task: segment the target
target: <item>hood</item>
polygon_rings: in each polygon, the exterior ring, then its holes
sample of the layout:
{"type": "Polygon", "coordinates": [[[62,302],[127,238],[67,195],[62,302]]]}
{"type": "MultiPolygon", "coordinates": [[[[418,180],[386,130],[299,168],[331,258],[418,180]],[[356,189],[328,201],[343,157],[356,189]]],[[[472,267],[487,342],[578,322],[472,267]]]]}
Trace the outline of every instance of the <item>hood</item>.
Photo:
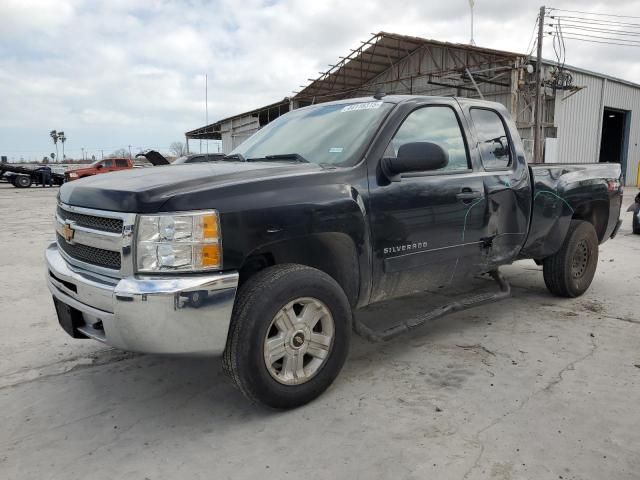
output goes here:
{"type": "Polygon", "coordinates": [[[218,162],[165,166],[125,170],[104,175],[97,175],[66,183],[60,189],[59,198],[61,202],[76,206],[121,212],[150,213],[162,211],[162,207],[168,200],[191,195],[197,195],[199,204],[193,204],[192,209],[215,208],[215,205],[202,205],[202,199],[213,198],[221,188],[287,178],[293,176],[304,175],[322,171],[318,165],[283,162],[218,162]]]}
{"type": "Polygon", "coordinates": [[[82,172],[89,171],[95,171],[95,167],[91,166],[82,166],[84,167],[74,168],[70,169],[65,172],[66,174],[82,172]]]}
{"type": "Polygon", "coordinates": [[[169,165],[170,163],[165,157],[158,152],[154,150],[150,150],[143,153],[138,153],[135,158],[142,157],[147,159],[152,165],[156,166],[165,165],[169,165]]]}

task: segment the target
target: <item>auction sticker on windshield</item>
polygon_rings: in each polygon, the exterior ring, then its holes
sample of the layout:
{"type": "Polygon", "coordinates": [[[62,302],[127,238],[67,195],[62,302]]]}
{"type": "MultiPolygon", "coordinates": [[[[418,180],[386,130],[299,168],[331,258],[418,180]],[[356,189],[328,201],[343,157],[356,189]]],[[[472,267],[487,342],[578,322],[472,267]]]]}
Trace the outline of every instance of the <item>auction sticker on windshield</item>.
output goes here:
{"type": "Polygon", "coordinates": [[[379,101],[377,102],[372,102],[352,104],[345,106],[340,112],[345,112],[363,110],[376,109],[382,106],[383,102],[379,101]]]}

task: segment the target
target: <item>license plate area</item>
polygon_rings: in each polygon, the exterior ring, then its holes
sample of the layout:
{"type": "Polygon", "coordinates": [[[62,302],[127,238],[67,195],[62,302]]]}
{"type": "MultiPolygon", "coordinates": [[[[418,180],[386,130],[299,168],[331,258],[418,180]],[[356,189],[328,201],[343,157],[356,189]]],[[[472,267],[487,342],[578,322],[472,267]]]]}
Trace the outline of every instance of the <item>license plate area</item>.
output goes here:
{"type": "Polygon", "coordinates": [[[79,311],[65,304],[54,297],[53,300],[60,326],[73,338],[86,338],[88,337],[77,329],[85,324],[82,313],[79,311]]]}

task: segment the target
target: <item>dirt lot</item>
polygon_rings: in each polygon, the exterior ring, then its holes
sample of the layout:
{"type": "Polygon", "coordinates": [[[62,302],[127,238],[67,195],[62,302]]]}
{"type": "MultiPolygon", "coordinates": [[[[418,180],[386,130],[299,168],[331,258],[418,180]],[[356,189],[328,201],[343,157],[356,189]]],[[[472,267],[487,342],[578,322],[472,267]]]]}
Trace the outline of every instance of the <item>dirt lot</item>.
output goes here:
{"type": "MultiPolygon", "coordinates": [[[[332,389],[312,404],[291,412],[273,412],[249,404],[223,375],[217,359],[171,358],[123,353],[89,340],[72,340],[58,327],[44,279],[43,248],[53,239],[52,220],[57,189],[21,189],[0,185],[0,214],[5,226],[0,231],[0,479],[161,479],[292,478],[407,479],[640,479],[640,237],[630,234],[630,213],[617,239],[601,246],[599,270],[590,291],[578,300],[565,300],[547,294],[539,267],[529,260],[503,270],[514,286],[513,299],[443,319],[410,336],[379,346],[356,337],[348,363],[332,389]]],[[[375,307],[362,314],[373,320],[411,315],[424,309],[429,296],[422,295],[375,307]]],[[[626,206],[636,191],[627,189],[626,206]]]]}

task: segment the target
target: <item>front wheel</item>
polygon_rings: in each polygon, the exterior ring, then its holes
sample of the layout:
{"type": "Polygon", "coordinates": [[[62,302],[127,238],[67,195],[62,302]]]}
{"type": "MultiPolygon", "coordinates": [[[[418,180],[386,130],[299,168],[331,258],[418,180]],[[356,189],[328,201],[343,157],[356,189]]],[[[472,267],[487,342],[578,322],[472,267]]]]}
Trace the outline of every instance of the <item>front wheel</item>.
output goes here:
{"type": "Polygon", "coordinates": [[[598,261],[598,250],[599,242],[595,229],[591,223],[579,220],[572,220],[563,244],[560,250],[553,255],[544,259],[543,264],[544,281],[549,291],[555,295],[572,298],[582,295],[589,287],[594,277],[598,261]]]}
{"type": "Polygon", "coordinates": [[[270,267],[256,274],[241,287],[235,304],[231,327],[224,356],[224,368],[245,396],[252,400],[274,408],[293,408],[309,402],[324,392],[338,375],[346,359],[349,350],[351,331],[351,310],[345,294],[333,278],[321,271],[305,266],[289,264],[270,267]]]}

